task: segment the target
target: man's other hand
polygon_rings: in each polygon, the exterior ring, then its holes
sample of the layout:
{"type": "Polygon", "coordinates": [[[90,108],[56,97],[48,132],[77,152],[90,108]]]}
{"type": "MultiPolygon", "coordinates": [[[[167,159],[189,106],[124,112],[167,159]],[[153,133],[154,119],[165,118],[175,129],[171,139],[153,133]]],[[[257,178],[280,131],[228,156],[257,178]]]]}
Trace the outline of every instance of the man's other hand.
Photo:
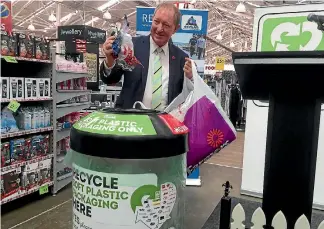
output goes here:
{"type": "Polygon", "coordinates": [[[105,62],[106,60],[106,64],[108,67],[112,67],[114,63],[115,60],[114,59],[112,55],[113,53],[112,45],[116,37],[114,36],[110,36],[110,38],[109,36],[103,45],[103,51],[106,57],[105,62]]]}
{"type": "Polygon", "coordinates": [[[193,76],[192,69],[192,62],[190,58],[186,57],[185,59],[186,61],[183,69],[186,77],[191,80],[193,76]]]}

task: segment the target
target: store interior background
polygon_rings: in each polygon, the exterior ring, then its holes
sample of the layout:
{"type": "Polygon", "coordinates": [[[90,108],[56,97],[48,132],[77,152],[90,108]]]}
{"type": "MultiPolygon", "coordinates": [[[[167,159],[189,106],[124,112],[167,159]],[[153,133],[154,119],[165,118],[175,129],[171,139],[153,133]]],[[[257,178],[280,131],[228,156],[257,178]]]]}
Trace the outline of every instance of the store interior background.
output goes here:
{"type": "MultiPolygon", "coordinates": [[[[267,108],[260,108],[251,102],[244,101],[242,97],[238,96],[239,103],[235,109],[240,109],[234,121],[237,132],[237,139],[231,144],[209,159],[192,179],[198,181],[197,185],[191,185],[187,187],[187,208],[186,224],[191,226],[185,229],[197,229],[202,228],[224,194],[223,184],[229,180],[232,185],[231,196],[260,202],[262,195],[265,143],[267,122],[267,108]]],[[[257,50],[255,17],[263,17],[255,14],[256,8],[265,8],[269,7],[278,9],[282,6],[300,7],[304,4],[315,3],[307,6],[311,12],[318,7],[318,11],[324,15],[323,5],[318,5],[319,1],[224,1],[194,0],[187,1],[173,2],[182,8],[188,3],[188,8],[208,10],[208,30],[206,38],[206,46],[203,57],[204,61],[204,71],[199,73],[219,98],[225,111],[230,116],[230,99],[233,88],[239,88],[236,84],[236,76],[231,56],[232,52],[237,52],[257,50]],[[215,70],[215,62],[217,58],[225,58],[224,70],[215,70]]],[[[126,14],[130,23],[130,35],[136,36],[136,7],[155,7],[160,1],[148,1],[144,0],[134,1],[113,0],[97,1],[57,1],[15,0],[12,3],[12,23],[13,31],[21,33],[30,34],[52,40],[57,38],[57,26],[80,25],[85,25],[108,31],[126,14]]],[[[72,228],[72,193],[71,189],[72,175],[70,170],[62,165],[62,156],[59,152],[53,159],[56,165],[53,169],[53,184],[49,193],[42,195],[36,192],[1,205],[1,228],[7,229],[66,228],[72,228]]],[[[90,100],[78,108],[74,108],[73,112],[88,111],[97,107],[99,102],[106,102],[105,106],[113,106],[121,89],[121,84],[107,87],[103,86],[98,77],[92,79],[85,90],[78,88],[78,95],[92,96],[90,100]]],[[[315,184],[315,190],[314,205],[316,213],[323,214],[324,204],[324,181],[317,176],[315,184]]],[[[318,155],[317,174],[324,174],[324,139],[324,122],[321,122],[318,155]]],[[[57,140],[62,141],[60,148],[68,141],[68,127],[65,132],[57,133],[57,140]]],[[[98,58],[100,63],[104,58],[99,45],[98,58]]],[[[57,43],[56,51],[59,52],[61,44],[57,43]]],[[[55,95],[59,97],[61,93],[59,89],[55,95]]],[[[257,101],[264,107],[268,104],[257,101]]]]}

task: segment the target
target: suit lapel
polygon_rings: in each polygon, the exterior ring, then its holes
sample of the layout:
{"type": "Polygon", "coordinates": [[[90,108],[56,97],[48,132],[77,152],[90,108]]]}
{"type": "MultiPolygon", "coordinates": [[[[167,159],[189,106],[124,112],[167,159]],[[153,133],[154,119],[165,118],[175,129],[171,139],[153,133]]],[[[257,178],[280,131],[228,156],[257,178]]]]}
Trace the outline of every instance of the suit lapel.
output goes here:
{"type": "Polygon", "coordinates": [[[142,67],[142,85],[143,97],[146,85],[148,72],[149,63],[150,51],[150,36],[144,36],[142,42],[142,47],[140,47],[140,51],[138,56],[137,57],[144,67],[143,69],[142,67]]]}
{"type": "Polygon", "coordinates": [[[175,50],[171,40],[170,39],[169,46],[169,77],[168,94],[168,103],[169,103],[173,102],[171,101],[174,96],[174,89],[176,73],[177,61],[175,57],[175,50]]]}

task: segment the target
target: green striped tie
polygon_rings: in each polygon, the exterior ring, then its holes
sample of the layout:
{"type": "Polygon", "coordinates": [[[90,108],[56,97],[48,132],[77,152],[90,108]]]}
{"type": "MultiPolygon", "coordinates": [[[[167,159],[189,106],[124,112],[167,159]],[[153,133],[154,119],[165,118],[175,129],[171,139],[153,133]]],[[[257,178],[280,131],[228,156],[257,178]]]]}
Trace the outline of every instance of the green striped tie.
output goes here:
{"type": "Polygon", "coordinates": [[[152,109],[158,110],[162,109],[162,103],[161,105],[162,99],[162,67],[160,54],[163,50],[161,48],[157,48],[155,52],[154,65],[154,74],[152,78],[152,109]]]}

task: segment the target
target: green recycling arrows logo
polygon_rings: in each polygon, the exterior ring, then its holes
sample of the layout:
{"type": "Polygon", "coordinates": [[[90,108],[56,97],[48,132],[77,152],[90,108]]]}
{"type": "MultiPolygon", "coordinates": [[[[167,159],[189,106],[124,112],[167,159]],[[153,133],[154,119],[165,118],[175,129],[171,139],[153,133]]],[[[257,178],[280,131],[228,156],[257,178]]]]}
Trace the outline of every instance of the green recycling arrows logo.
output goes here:
{"type": "Polygon", "coordinates": [[[313,22],[309,22],[307,19],[307,16],[300,16],[298,17],[292,17],[270,18],[265,21],[263,25],[261,51],[305,51],[324,50],[324,33],[317,29],[317,24],[313,22]]]}

